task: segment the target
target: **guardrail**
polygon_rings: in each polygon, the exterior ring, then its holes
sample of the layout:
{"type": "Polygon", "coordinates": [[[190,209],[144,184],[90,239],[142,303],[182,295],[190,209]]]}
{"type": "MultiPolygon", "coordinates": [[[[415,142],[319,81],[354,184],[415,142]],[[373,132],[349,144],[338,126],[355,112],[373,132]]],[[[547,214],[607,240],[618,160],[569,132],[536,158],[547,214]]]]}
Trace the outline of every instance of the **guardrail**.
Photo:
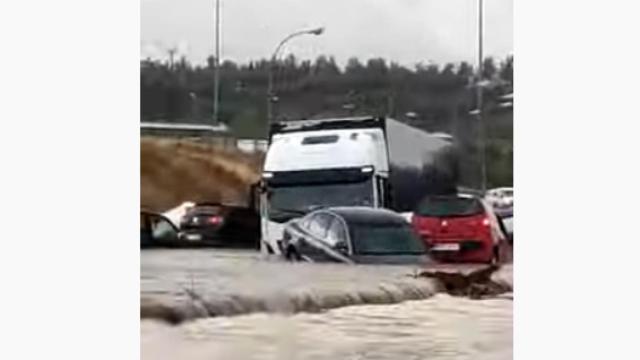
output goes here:
{"type": "Polygon", "coordinates": [[[185,136],[204,137],[214,137],[227,136],[229,133],[229,128],[224,124],[219,124],[214,126],[210,125],[202,124],[174,123],[152,122],[141,122],[140,127],[141,135],[155,135],[174,136],[181,137],[185,136]]]}
{"type": "Polygon", "coordinates": [[[224,124],[220,124],[215,126],[203,124],[173,123],[152,122],[140,122],[140,136],[146,136],[185,139],[210,143],[229,149],[233,148],[246,153],[262,153],[266,152],[268,145],[268,141],[261,139],[237,139],[230,133],[230,129],[224,124]]]}

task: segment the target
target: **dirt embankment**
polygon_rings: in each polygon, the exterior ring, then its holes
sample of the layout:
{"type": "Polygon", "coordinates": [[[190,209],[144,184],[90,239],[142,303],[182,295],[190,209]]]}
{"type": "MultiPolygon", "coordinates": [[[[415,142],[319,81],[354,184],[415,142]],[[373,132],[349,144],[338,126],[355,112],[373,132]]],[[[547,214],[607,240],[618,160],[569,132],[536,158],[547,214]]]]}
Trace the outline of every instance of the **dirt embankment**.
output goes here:
{"type": "Polygon", "coordinates": [[[164,211],[186,201],[200,202],[205,201],[217,201],[233,204],[247,204],[249,197],[250,185],[259,179],[262,157],[258,155],[249,155],[236,151],[226,150],[209,144],[183,140],[152,138],[141,138],[140,154],[141,207],[157,211],[164,211]]]}
{"type": "Polygon", "coordinates": [[[512,264],[500,266],[494,265],[483,267],[467,273],[450,269],[442,270],[436,268],[423,271],[417,277],[423,277],[437,279],[443,287],[444,291],[453,296],[467,296],[473,299],[480,299],[488,297],[492,297],[511,292],[513,291],[513,268],[512,264]]]}

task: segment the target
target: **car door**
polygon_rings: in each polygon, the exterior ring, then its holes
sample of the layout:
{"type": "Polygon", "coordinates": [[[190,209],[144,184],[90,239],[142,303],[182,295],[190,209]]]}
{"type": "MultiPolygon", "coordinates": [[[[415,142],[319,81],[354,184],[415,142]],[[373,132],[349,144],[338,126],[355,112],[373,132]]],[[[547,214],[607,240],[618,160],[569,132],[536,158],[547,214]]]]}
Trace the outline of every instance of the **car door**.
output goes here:
{"type": "Polygon", "coordinates": [[[314,261],[325,261],[333,259],[328,250],[327,237],[328,232],[332,219],[332,215],[325,212],[319,212],[311,216],[306,224],[305,235],[303,238],[298,241],[298,250],[301,256],[305,256],[314,261]]]}
{"type": "Polygon", "coordinates": [[[145,247],[154,246],[153,239],[151,229],[151,225],[150,218],[149,214],[142,212],[140,214],[140,244],[141,248],[145,247]]]}
{"type": "Polygon", "coordinates": [[[280,246],[282,252],[285,253],[285,249],[291,246],[298,248],[301,241],[308,236],[310,223],[312,218],[314,214],[308,214],[303,217],[298,219],[290,220],[284,228],[283,233],[283,239],[282,246],[280,246]]]}
{"type": "Polygon", "coordinates": [[[179,242],[179,230],[169,219],[162,215],[149,212],[141,212],[141,246],[151,246],[155,245],[160,246],[166,246],[177,245],[179,242]]]}

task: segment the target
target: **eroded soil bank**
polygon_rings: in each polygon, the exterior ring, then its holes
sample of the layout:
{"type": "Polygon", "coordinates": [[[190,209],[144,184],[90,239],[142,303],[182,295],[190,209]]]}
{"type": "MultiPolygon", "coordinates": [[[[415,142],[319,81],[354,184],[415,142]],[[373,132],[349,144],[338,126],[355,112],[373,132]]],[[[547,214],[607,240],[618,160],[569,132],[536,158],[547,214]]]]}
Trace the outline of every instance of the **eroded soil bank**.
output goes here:
{"type": "Polygon", "coordinates": [[[259,179],[261,155],[249,155],[236,151],[228,150],[209,144],[183,140],[143,137],[140,146],[140,158],[141,206],[150,210],[162,212],[186,201],[197,202],[222,202],[238,205],[247,205],[250,185],[259,179]]]}

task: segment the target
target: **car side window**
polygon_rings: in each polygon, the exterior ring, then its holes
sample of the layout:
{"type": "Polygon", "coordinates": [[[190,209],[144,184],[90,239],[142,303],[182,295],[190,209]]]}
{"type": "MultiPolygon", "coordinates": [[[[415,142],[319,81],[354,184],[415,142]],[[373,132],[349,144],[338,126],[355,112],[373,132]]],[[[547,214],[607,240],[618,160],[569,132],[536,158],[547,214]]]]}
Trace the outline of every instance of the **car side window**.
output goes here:
{"type": "Polygon", "coordinates": [[[324,213],[320,213],[312,216],[310,220],[309,226],[308,228],[310,233],[318,238],[322,239],[326,237],[328,228],[330,224],[331,218],[329,214],[324,213]]]}
{"type": "Polygon", "coordinates": [[[170,224],[168,220],[158,216],[151,218],[151,230],[153,239],[163,241],[168,241],[176,239],[178,235],[174,227],[170,224]]]}
{"type": "Polygon", "coordinates": [[[333,217],[332,221],[328,230],[326,238],[326,241],[329,245],[334,246],[338,243],[341,242],[346,245],[347,239],[346,230],[342,221],[338,217],[333,217]]]}
{"type": "Polygon", "coordinates": [[[308,215],[304,217],[298,223],[300,227],[306,230],[310,229],[309,228],[309,227],[311,216],[308,215]]]}

